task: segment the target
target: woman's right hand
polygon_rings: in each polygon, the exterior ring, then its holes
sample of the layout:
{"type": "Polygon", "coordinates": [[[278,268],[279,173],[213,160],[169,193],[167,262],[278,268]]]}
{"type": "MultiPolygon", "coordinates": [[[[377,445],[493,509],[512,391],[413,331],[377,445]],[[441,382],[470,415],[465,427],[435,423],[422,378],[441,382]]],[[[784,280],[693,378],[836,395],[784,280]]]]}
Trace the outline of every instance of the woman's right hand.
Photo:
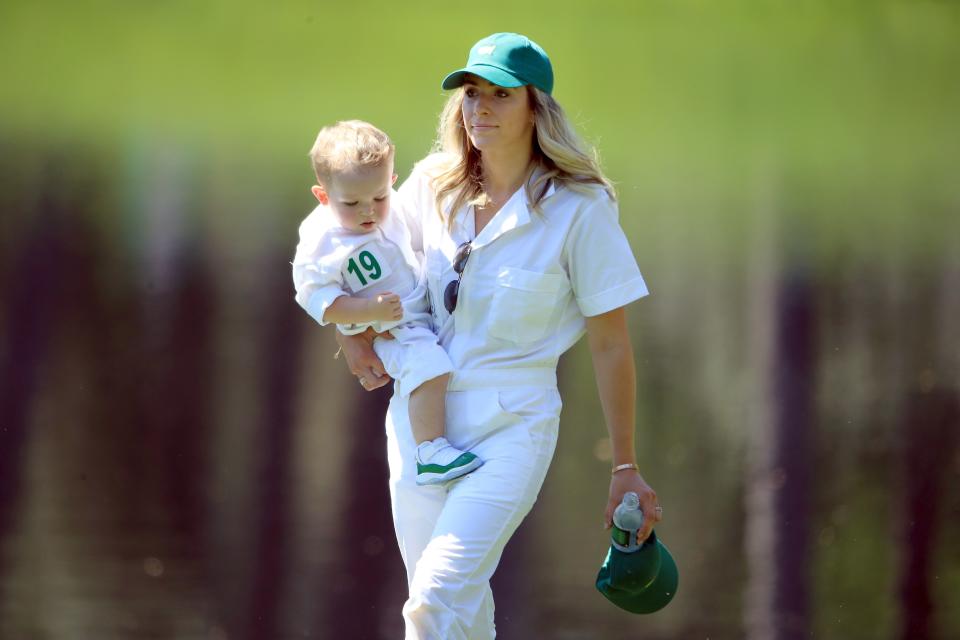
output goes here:
{"type": "Polygon", "coordinates": [[[365,332],[353,335],[345,335],[337,331],[336,339],[341,348],[349,369],[358,379],[362,387],[368,391],[379,388],[387,384],[391,379],[384,369],[383,363],[372,348],[373,341],[378,335],[385,338],[393,338],[390,334],[378,334],[369,327],[365,332]]]}

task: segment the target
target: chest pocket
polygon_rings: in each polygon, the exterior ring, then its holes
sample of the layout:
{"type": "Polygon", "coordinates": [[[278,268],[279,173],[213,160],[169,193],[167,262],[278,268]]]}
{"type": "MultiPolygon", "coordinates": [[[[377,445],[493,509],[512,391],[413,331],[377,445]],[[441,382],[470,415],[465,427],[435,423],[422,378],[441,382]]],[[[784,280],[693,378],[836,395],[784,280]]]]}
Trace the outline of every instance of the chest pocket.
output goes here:
{"type": "Polygon", "coordinates": [[[356,293],[390,276],[391,270],[389,262],[380,253],[374,245],[369,244],[349,256],[342,266],[341,273],[344,281],[349,287],[351,292],[356,293]]]}
{"type": "Polygon", "coordinates": [[[489,332],[491,336],[517,343],[528,343],[543,339],[546,335],[559,302],[561,289],[564,279],[562,275],[533,272],[507,266],[499,272],[490,306],[489,332]]]}

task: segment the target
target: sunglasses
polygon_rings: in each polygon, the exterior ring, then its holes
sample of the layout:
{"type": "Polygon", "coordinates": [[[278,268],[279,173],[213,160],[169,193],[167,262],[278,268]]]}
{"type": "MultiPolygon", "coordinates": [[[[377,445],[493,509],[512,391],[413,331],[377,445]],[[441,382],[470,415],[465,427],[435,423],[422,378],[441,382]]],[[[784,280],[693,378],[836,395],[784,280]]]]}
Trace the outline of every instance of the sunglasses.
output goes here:
{"type": "Polygon", "coordinates": [[[448,313],[453,313],[457,306],[460,283],[467,262],[472,250],[471,242],[467,241],[459,246],[454,256],[452,265],[454,271],[458,276],[457,280],[449,282],[445,289],[444,294],[444,305],[448,313]]]}

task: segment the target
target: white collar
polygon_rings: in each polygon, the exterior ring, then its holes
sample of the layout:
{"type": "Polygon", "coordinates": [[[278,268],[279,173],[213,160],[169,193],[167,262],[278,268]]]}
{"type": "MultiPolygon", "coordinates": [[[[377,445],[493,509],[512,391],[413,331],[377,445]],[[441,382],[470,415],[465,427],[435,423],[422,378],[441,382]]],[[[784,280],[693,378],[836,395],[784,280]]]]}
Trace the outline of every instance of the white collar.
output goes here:
{"type": "MultiPolygon", "coordinates": [[[[525,182],[513,194],[476,237],[472,239],[473,248],[477,248],[491,243],[505,233],[530,223],[531,219],[532,205],[527,201],[526,184],[525,182]]],[[[463,205],[457,213],[453,221],[454,233],[458,241],[472,238],[475,232],[473,213],[474,209],[472,205],[463,205]]],[[[541,202],[555,193],[554,180],[550,180],[541,202]]],[[[543,173],[542,167],[537,167],[531,175],[530,182],[543,173]]]]}

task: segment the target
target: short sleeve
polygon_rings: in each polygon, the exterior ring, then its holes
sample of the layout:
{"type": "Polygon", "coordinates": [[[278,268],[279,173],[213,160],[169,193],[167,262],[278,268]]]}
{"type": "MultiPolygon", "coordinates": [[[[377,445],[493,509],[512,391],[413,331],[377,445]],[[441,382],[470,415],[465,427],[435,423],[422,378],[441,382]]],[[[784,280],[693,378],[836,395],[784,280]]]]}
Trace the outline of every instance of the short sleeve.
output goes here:
{"type": "Polygon", "coordinates": [[[324,232],[315,222],[313,213],[300,225],[300,236],[292,266],[296,302],[321,325],[329,324],[322,319],[326,311],[336,298],[348,294],[343,288],[343,280],[339,266],[324,258],[324,232]]]}
{"type": "Polygon", "coordinates": [[[402,210],[415,252],[419,255],[423,254],[424,226],[434,224],[440,217],[437,211],[436,195],[432,185],[432,178],[451,162],[450,155],[442,153],[433,153],[416,164],[410,175],[404,182],[397,192],[399,204],[398,209],[402,210]]]}
{"type": "Polygon", "coordinates": [[[581,313],[589,318],[623,306],[648,294],[648,290],[625,235],[617,220],[618,214],[616,203],[604,193],[597,192],[578,214],[572,225],[566,244],[567,260],[572,289],[581,313]]]}
{"type": "Polygon", "coordinates": [[[407,178],[393,197],[394,209],[409,232],[412,248],[418,255],[422,255],[423,249],[423,230],[422,217],[424,194],[427,180],[422,171],[415,167],[411,175],[407,178]]]}

